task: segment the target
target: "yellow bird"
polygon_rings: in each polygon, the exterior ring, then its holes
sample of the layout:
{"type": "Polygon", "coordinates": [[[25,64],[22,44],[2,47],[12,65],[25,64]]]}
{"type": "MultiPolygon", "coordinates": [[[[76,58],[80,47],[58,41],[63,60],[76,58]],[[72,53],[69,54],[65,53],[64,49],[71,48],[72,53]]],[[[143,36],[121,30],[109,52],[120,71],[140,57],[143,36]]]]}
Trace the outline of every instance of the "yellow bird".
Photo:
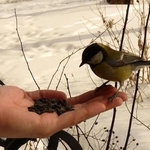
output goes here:
{"type": "Polygon", "coordinates": [[[88,64],[92,70],[98,77],[111,81],[116,81],[120,83],[118,90],[120,89],[126,79],[128,79],[131,75],[133,70],[134,71],[139,70],[139,69],[144,67],[145,66],[150,66],[150,61],[146,61],[142,58],[138,56],[131,53],[121,52],[122,51],[117,51],[113,49],[108,46],[104,45],[100,43],[93,43],[84,50],[82,54],[82,61],[80,65],[80,67],[85,64],[88,64]]]}

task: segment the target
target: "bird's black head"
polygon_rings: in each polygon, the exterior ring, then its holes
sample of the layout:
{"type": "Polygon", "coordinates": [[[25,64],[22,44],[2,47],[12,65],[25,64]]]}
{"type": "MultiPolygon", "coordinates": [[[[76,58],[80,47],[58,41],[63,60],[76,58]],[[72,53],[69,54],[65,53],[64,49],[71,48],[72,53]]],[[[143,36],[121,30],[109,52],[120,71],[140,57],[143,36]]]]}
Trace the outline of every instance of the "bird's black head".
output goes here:
{"type": "Polygon", "coordinates": [[[82,61],[80,65],[80,67],[85,64],[94,65],[100,64],[103,60],[104,61],[107,56],[107,53],[104,48],[97,43],[93,43],[95,44],[92,44],[85,49],[82,54],[82,61]]]}

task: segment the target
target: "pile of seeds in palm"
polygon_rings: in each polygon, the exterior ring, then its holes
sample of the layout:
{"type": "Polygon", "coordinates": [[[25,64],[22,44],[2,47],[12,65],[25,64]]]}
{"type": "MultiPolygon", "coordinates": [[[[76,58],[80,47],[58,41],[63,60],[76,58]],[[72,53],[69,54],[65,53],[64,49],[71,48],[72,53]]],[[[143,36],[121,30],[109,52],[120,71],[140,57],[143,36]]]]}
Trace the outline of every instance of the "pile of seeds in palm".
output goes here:
{"type": "Polygon", "coordinates": [[[60,115],[68,111],[70,111],[74,110],[73,107],[73,106],[67,104],[66,101],[66,100],[53,99],[41,98],[42,99],[34,100],[34,106],[28,107],[28,110],[36,113],[40,115],[44,113],[51,113],[55,112],[59,115],[60,115]]]}

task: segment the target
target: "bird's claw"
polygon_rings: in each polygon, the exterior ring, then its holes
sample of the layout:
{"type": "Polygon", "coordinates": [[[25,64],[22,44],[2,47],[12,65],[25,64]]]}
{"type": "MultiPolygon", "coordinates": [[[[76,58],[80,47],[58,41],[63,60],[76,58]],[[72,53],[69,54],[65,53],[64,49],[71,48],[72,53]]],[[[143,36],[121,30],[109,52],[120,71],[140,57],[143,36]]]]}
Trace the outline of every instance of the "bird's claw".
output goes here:
{"type": "Polygon", "coordinates": [[[108,98],[109,102],[112,102],[117,96],[118,91],[117,93],[116,91],[116,93],[112,95],[112,96],[108,98]]]}

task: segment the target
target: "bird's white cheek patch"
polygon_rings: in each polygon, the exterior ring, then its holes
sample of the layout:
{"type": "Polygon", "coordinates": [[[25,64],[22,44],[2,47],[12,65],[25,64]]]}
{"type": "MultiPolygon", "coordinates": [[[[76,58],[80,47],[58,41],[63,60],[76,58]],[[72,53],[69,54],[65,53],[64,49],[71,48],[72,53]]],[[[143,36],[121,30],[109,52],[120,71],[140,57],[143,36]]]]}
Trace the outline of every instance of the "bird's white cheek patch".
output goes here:
{"type": "Polygon", "coordinates": [[[95,65],[101,63],[103,59],[103,55],[101,51],[99,52],[94,56],[92,57],[90,61],[87,62],[90,64],[91,64],[95,65]]]}

